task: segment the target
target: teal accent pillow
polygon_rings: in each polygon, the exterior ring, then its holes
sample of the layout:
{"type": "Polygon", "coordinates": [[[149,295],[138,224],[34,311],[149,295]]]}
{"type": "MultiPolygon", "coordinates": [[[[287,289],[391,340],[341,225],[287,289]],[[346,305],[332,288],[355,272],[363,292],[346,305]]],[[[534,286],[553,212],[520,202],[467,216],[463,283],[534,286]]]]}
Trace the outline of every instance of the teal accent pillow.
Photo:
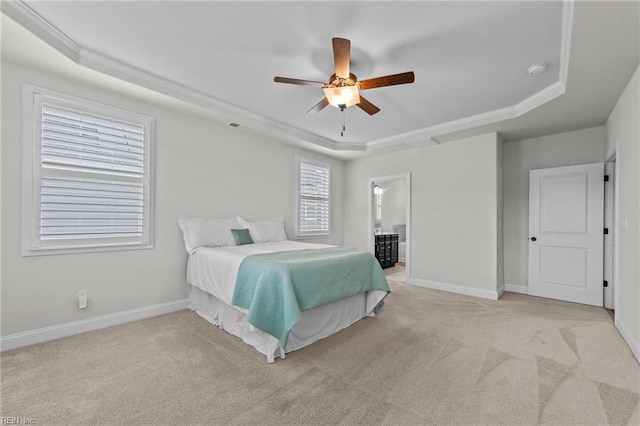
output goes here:
{"type": "Polygon", "coordinates": [[[254,242],[251,237],[248,229],[231,229],[231,231],[235,240],[237,246],[238,245],[253,244],[254,242]]]}

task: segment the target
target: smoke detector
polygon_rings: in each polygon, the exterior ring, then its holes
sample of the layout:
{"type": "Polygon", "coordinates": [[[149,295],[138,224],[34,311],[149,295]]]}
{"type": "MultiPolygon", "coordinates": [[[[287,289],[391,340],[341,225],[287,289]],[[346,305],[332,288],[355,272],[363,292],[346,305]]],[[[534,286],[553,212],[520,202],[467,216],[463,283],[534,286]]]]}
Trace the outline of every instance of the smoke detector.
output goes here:
{"type": "Polygon", "coordinates": [[[529,75],[535,75],[539,74],[543,72],[548,68],[548,64],[544,63],[538,63],[528,68],[528,71],[529,75]]]}

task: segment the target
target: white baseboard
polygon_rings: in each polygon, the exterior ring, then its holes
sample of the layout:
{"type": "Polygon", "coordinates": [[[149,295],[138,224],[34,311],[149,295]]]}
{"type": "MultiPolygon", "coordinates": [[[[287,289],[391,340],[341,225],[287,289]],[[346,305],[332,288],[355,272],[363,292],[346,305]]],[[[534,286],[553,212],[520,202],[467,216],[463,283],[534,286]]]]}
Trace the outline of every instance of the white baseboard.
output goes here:
{"type": "Polygon", "coordinates": [[[499,291],[493,291],[463,286],[455,284],[438,282],[435,281],[425,280],[409,277],[406,283],[413,285],[432,289],[439,290],[487,299],[495,300],[499,300],[499,291]]]}
{"type": "Polygon", "coordinates": [[[637,361],[640,363],[640,342],[634,341],[631,335],[623,324],[618,321],[616,321],[615,325],[618,330],[625,341],[634,355],[637,361]]]}
{"type": "Polygon", "coordinates": [[[180,300],[109,314],[78,321],[71,322],[15,334],[0,337],[0,350],[4,351],[69,336],[129,322],[187,309],[187,299],[180,300]]]}
{"type": "Polygon", "coordinates": [[[525,294],[528,295],[529,293],[528,288],[529,287],[525,285],[521,285],[505,283],[504,288],[505,286],[505,291],[509,292],[525,294]]]}

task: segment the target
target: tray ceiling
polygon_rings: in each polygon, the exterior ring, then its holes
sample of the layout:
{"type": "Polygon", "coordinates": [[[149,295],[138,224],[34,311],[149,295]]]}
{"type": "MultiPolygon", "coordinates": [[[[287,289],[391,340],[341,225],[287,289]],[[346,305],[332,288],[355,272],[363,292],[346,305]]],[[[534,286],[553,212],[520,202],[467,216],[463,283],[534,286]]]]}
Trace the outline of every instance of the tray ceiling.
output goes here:
{"type": "Polygon", "coordinates": [[[517,2],[454,1],[434,2],[296,2],[141,1],[127,2],[99,1],[3,2],[3,11],[75,61],[126,80],[225,112],[242,127],[278,132],[335,150],[368,150],[405,143],[433,143],[438,136],[519,116],[565,93],[574,3],[557,1],[517,2]],[[314,115],[305,112],[324,96],[320,88],[273,83],[275,75],[326,82],[333,72],[332,37],[349,38],[352,45],[351,71],[361,79],[414,70],[416,83],[366,90],[366,98],[382,110],[373,117],[351,106],[343,113],[331,106],[314,115]],[[548,63],[547,71],[530,76],[527,69],[537,63],[548,63]],[[343,119],[347,130],[341,137],[343,119]]]}

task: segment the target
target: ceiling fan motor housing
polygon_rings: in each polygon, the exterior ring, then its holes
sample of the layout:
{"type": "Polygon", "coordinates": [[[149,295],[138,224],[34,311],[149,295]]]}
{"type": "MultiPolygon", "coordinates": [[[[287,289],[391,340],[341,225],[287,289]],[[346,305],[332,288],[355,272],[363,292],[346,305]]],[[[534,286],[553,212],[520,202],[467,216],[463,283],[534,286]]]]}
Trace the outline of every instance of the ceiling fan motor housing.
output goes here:
{"type": "Polygon", "coordinates": [[[333,74],[329,77],[329,81],[326,85],[326,87],[336,87],[353,86],[357,85],[357,78],[354,74],[350,73],[349,78],[343,79],[339,77],[335,74],[333,74]]]}

